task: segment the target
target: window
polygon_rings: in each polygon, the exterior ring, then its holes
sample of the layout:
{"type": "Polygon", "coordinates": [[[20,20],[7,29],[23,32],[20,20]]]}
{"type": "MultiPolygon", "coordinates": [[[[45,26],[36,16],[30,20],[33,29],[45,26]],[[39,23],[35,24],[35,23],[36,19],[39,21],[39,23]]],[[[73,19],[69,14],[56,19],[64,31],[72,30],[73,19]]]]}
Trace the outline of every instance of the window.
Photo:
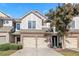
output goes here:
{"type": "Polygon", "coordinates": [[[4,21],[4,24],[8,24],[10,22],[8,21],[4,21]]]}
{"type": "Polygon", "coordinates": [[[3,24],[3,20],[0,19],[0,24],[3,24]]]}
{"type": "Polygon", "coordinates": [[[20,24],[17,24],[16,26],[17,30],[20,30],[20,24]]]}
{"type": "Polygon", "coordinates": [[[28,28],[32,28],[30,29],[34,28],[32,29],[36,28],[36,21],[28,21],[28,28]]]}
{"type": "Polygon", "coordinates": [[[70,28],[75,28],[75,21],[72,21],[70,25],[72,27],[70,28]]]}

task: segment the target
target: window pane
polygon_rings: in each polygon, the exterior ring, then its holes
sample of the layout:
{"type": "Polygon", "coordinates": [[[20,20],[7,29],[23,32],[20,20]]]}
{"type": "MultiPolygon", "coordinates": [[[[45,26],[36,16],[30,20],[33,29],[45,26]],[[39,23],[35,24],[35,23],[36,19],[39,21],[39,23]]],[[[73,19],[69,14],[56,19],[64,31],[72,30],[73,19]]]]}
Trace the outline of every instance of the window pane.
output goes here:
{"type": "Polygon", "coordinates": [[[4,23],[2,22],[4,21],[0,19],[0,24],[4,23]]]}
{"type": "Polygon", "coordinates": [[[36,21],[28,21],[28,28],[36,28],[36,21]]]}
{"type": "Polygon", "coordinates": [[[33,21],[33,28],[36,28],[36,21],[33,21]]]}
{"type": "Polygon", "coordinates": [[[8,24],[10,22],[6,20],[5,22],[4,20],[4,24],[8,24]]]}
{"type": "Polygon", "coordinates": [[[17,30],[20,30],[20,24],[17,24],[17,30]]]}
{"type": "Polygon", "coordinates": [[[31,21],[28,21],[28,28],[31,28],[31,21]]]}
{"type": "Polygon", "coordinates": [[[7,24],[10,22],[6,21],[7,24]]]}
{"type": "Polygon", "coordinates": [[[70,28],[75,28],[75,21],[72,21],[70,26],[72,27],[70,28]]]}

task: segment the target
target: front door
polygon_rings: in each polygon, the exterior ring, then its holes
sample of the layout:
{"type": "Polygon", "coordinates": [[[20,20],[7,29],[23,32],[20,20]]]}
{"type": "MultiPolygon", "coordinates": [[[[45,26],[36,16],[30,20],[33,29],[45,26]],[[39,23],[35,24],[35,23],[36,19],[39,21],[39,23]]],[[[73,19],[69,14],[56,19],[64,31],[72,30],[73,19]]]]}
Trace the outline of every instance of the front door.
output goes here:
{"type": "Polygon", "coordinates": [[[54,48],[58,48],[59,44],[59,42],[57,38],[57,36],[52,36],[52,47],[54,48]]]}

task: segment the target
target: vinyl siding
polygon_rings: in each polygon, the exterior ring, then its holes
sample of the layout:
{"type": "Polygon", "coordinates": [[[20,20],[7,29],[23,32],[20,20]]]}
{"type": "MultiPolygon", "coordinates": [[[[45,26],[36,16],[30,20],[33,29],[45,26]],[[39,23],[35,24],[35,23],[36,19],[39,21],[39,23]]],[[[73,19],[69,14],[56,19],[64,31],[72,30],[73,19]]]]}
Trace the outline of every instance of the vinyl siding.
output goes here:
{"type": "Polygon", "coordinates": [[[3,26],[13,26],[12,21],[9,21],[8,19],[8,25],[7,23],[3,23],[3,26]]]}
{"type": "Polygon", "coordinates": [[[21,29],[28,29],[28,21],[36,21],[36,29],[42,29],[42,19],[41,19],[32,13],[30,14],[26,17],[23,19],[22,18],[21,25],[21,29]]]}

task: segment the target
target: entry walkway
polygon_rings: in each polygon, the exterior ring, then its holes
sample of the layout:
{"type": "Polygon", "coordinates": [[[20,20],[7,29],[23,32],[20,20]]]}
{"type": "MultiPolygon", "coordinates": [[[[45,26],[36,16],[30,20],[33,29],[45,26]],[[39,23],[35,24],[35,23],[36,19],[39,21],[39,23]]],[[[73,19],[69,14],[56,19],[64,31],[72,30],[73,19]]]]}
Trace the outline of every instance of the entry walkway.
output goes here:
{"type": "Polygon", "coordinates": [[[20,50],[10,56],[64,56],[53,49],[49,48],[25,48],[21,50],[20,50]]]}

